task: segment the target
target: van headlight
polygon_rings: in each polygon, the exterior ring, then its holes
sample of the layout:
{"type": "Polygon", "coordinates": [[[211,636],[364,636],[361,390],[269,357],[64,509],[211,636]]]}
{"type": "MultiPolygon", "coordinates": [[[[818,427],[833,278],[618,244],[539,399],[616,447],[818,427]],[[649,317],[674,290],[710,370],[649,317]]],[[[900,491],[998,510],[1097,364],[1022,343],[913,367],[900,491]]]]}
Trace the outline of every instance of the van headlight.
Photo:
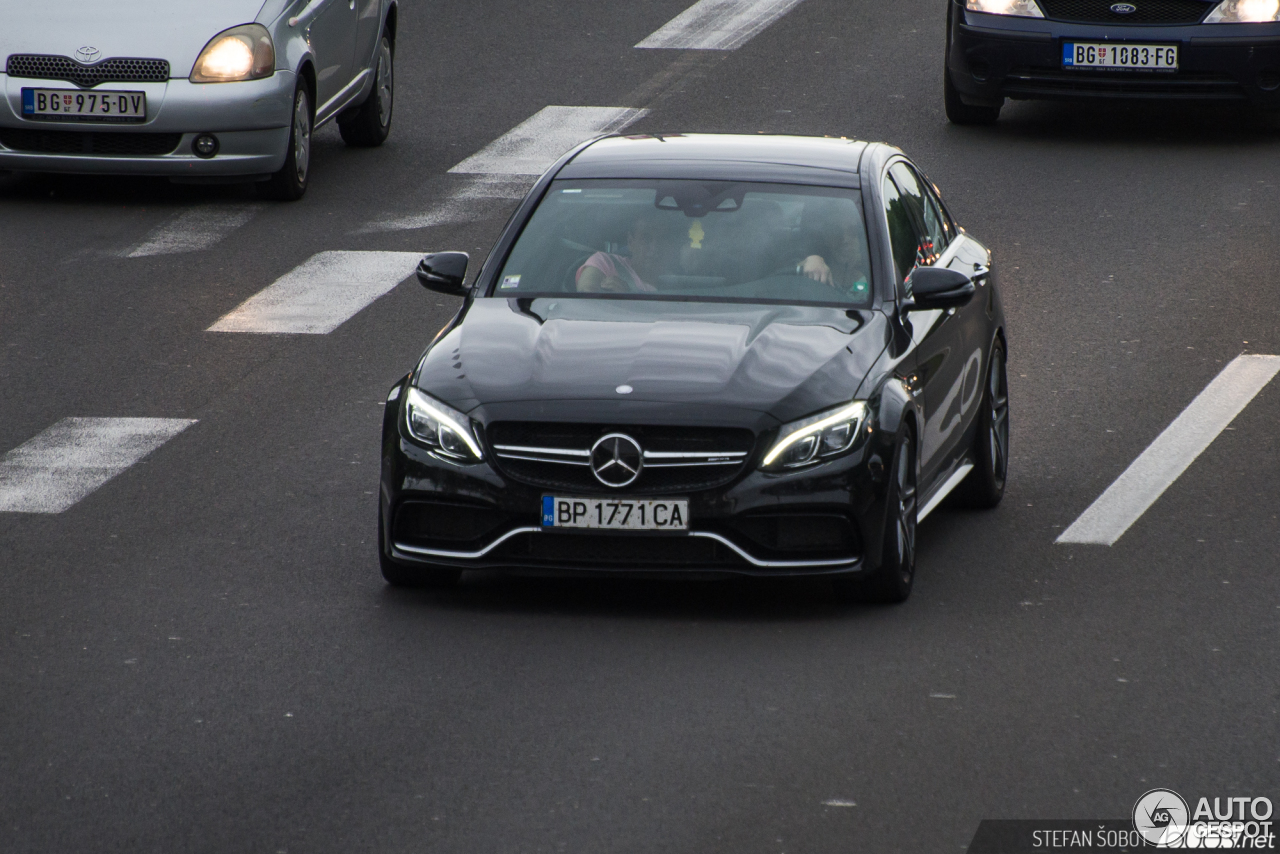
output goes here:
{"type": "Polygon", "coordinates": [[[857,441],[868,416],[868,407],[864,401],[856,401],[785,425],[759,466],[764,470],[775,471],[802,467],[843,453],[851,449],[857,441]]]}
{"type": "Polygon", "coordinates": [[[274,45],[266,28],[259,24],[246,24],[229,29],[217,35],[204,47],[196,61],[189,79],[194,83],[211,83],[239,81],[269,77],[274,73],[275,59],[274,45]]]}
{"type": "Polygon", "coordinates": [[[411,437],[426,446],[437,455],[453,462],[468,463],[477,462],[483,459],[483,452],[466,415],[427,395],[416,388],[409,387],[406,398],[406,427],[411,437]]]}
{"type": "Polygon", "coordinates": [[[1045,17],[1035,0],[966,0],[965,5],[966,10],[990,14],[1005,15],[1038,18],[1045,17]]]}
{"type": "Polygon", "coordinates": [[[1224,0],[1204,19],[1204,23],[1239,23],[1280,21],[1280,0],[1224,0]]]}

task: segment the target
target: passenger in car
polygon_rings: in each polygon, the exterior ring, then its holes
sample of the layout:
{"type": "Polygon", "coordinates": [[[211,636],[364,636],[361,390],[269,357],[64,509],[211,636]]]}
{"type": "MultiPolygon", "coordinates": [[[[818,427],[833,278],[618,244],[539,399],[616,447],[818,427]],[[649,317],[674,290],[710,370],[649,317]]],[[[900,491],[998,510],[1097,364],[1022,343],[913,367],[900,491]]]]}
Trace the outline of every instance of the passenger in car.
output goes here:
{"type": "Polygon", "coordinates": [[[658,216],[649,213],[636,219],[628,232],[627,245],[631,257],[605,252],[595,252],[575,273],[575,287],[580,292],[632,293],[637,292],[652,293],[658,290],[652,283],[670,266],[672,249],[663,225],[658,216]]]}

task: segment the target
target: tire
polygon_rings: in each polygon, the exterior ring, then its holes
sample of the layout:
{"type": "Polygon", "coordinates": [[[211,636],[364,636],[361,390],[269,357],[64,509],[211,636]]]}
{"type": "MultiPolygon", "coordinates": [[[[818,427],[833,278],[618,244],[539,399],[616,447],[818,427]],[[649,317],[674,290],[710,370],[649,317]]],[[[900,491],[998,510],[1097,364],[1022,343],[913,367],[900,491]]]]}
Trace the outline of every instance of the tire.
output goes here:
{"type": "Polygon", "coordinates": [[[376,147],[382,145],[390,131],[394,101],[394,91],[393,44],[388,33],[384,31],[378,47],[378,59],[374,75],[374,84],[371,92],[362,104],[349,108],[339,115],[337,120],[340,133],[345,143],[353,147],[376,147]]]}
{"type": "Polygon", "coordinates": [[[1007,478],[1009,442],[1009,411],[1007,371],[1003,344],[998,339],[992,348],[973,447],[974,470],[965,478],[957,492],[958,499],[966,506],[978,509],[990,509],[996,507],[1002,499],[1007,478]]]}
{"type": "Polygon", "coordinates": [[[452,568],[413,564],[403,564],[394,560],[387,554],[383,530],[383,518],[380,508],[378,523],[378,549],[381,572],[386,582],[391,586],[408,588],[449,589],[457,585],[461,576],[461,570],[452,568]]]}
{"type": "Polygon", "coordinates": [[[256,185],[257,193],[261,198],[284,201],[295,201],[301,199],[307,189],[310,172],[311,139],[314,116],[311,106],[309,93],[301,81],[295,91],[291,128],[284,165],[267,180],[256,185]]]}
{"type": "Polygon", "coordinates": [[[886,495],[885,523],[882,535],[880,564],[861,578],[836,580],[836,591],[842,598],[860,602],[887,603],[902,603],[909,597],[914,584],[918,503],[918,465],[913,431],[908,428],[898,440],[894,453],[890,481],[886,495]]]}
{"type": "Polygon", "coordinates": [[[954,85],[949,70],[944,70],[944,103],[946,115],[950,122],[957,125],[991,125],[997,122],[1001,109],[1001,105],[993,106],[977,106],[964,103],[954,85]]]}

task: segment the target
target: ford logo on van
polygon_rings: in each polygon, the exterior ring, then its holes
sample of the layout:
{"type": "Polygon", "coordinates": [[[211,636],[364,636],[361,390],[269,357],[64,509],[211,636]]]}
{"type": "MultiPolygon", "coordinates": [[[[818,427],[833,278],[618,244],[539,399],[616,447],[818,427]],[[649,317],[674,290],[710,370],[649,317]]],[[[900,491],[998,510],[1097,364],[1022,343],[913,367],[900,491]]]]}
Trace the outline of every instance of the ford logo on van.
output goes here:
{"type": "Polygon", "coordinates": [[[1115,14],[1126,15],[1131,14],[1137,10],[1135,5],[1128,3],[1117,3],[1110,6],[1110,10],[1115,14]]]}

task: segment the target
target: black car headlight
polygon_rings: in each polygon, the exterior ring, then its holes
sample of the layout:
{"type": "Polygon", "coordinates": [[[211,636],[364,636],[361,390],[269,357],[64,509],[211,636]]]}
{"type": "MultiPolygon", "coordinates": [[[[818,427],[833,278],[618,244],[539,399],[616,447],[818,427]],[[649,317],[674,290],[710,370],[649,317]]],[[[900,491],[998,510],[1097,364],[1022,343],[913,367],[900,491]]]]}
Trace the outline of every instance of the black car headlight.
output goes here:
{"type": "Polygon", "coordinates": [[[1036,0],[966,0],[965,5],[966,10],[990,14],[1005,15],[1038,18],[1043,18],[1044,16],[1036,0]]]}
{"type": "Polygon", "coordinates": [[[416,388],[409,387],[406,398],[406,427],[411,437],[426,446],[438,456],[454,462],[467,463],[477,462],[483,459],[483,452],[466,415],[427,395],[416,388]]]}
{"type": "Polygon", "coordinates": [[[211,83],[239,81],[269,77],[274,73],[275,59],[274,45],[267,29],[259,24],[248,24],[235,27],[218,34],[204,47],[194,65],[189,80],[194,83],[211,83]]]}
{"type": "Polygon", "coordinates": [[[868,407],[864,401],[856,401],[785,425],[759,466],[764,470],[775,471],[803,467],[847,452],[857,443],[868,416],[868,407]]]}
{"type": "Polygon", "coordinates": [[[1222,0],[1204,20],[1204,23],[1240,23],[1280,21],[1280,0],[1222,0]]]}

